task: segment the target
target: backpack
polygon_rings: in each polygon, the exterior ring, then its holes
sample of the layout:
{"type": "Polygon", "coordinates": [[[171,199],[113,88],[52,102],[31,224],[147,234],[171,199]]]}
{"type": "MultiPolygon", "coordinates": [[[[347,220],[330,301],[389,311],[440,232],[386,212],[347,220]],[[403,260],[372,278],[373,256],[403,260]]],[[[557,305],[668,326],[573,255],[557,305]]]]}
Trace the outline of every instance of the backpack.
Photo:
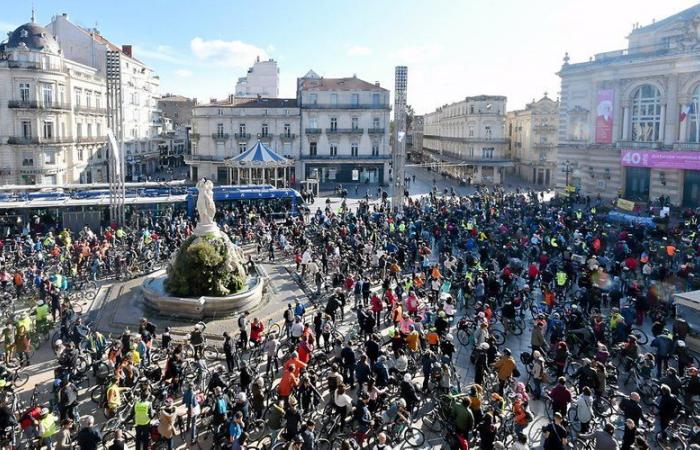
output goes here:
{"type": "Polygon", "coordinates": [[[216,411],[217,413],[222,415],[226,414],[227,409],[226,404],[226,402],[224,398],[220,398],[216,400],[216,411]]]}

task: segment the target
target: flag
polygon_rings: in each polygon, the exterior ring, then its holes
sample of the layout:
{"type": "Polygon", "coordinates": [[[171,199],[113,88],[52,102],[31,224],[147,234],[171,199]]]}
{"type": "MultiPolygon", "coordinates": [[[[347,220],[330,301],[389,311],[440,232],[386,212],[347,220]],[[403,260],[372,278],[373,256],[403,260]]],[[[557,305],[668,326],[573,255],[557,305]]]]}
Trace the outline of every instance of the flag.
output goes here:
{"type": "Polygon", "coordinates": [[[680,116],[680,122],[683,122],[687,117],[690,112],[691,106],[692,105],[683,105],[681,109],[680,116]]]}

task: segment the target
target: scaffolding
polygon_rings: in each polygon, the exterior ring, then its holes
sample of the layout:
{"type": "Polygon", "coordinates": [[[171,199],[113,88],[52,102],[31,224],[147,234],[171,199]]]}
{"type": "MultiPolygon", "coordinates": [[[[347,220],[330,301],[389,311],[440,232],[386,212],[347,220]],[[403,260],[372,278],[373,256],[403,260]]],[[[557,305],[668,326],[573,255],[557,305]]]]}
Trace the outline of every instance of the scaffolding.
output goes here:
{"type": "Polygon", "coordinates": [[[406,134],[406,100],[407,78],[407,66],[395,66],[395,97],[394,120],[394,143],[392,163],[392,168],[393,176],[392,183],[393,187],[392,196],[392,206],[398,212],[403,211],[403,205],[405,185],[406,134]]]}
{"type": "Polygon", "coordinates": [[[121,55],[119,51],[113,51],[107,50],[106,55],[107,111],[108,115],[108,140],[109,146],[107,150],[108,158],[108,180],[110,195],[110,222],[123,226],[125,217],[124,207],[125,193],[125,156],[123,150],[124,135],[123,124],[121,68],[121,55]]]}

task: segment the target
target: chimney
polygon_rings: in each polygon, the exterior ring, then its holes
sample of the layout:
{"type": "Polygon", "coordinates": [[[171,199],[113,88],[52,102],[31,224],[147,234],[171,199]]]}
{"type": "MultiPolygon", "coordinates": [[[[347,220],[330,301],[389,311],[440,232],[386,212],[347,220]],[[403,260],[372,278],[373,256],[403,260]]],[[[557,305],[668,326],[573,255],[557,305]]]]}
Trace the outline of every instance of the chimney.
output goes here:
{"type": "Polygon", "coordinates": [[[125,44],[123,45],[122,46],[122,52],[126,55],[130,57],[133,57],[132,50],[132,45],[129,45],[125,44]]]}
{"type": "Polygon", "coordinates": [[[69,17],[68,13],[64,13],[66,12],[62,13],[62,17],[66,19],[67,21],[69,18],[69,17]]]}
{"type": "Polygon", "coordinates": [[[195,106],[196,105],[198,104],[197,98],[193,98],[192,100],[195,106]]]}
{"type": "Polygon", "coordinates": [[[230,93],[228,98],[230,103],[233,104],[234,102],[234,96],[235,95],[231,94],[230,93]]]}
{"type": "Polygon", "coordinates": [[[380,87],[380,83],[379,81],[375,81],[374,85],[377,87],[380,87]]]}

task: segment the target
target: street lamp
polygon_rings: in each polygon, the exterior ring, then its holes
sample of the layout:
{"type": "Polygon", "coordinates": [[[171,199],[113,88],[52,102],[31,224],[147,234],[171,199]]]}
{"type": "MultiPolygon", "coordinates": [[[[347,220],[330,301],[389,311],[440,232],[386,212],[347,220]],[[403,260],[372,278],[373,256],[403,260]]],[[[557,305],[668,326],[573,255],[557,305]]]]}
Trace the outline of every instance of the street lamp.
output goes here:
{"type": "Polygon", "coordinates": [[[565,185],[567,189],[569,185],[569,174],[573,172],[572,166],[570,162],[571,161],[566,160],[562,169],[562,172],[565,173],[566,179],[565,185]]]}

